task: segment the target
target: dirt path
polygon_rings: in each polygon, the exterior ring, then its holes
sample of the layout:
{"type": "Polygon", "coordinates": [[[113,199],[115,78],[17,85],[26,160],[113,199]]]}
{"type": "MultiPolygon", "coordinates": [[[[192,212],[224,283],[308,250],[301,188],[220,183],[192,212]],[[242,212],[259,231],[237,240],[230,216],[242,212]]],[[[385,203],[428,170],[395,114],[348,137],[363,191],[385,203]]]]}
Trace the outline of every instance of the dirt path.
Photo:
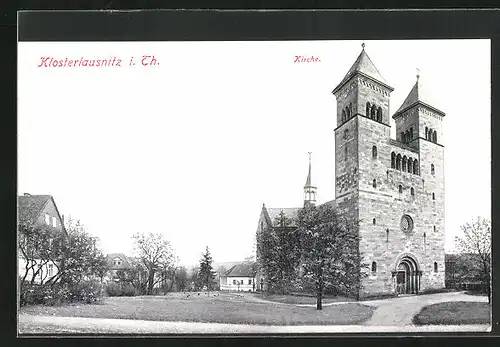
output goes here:
{"type": "Polygon", "coordinates": [[[267,334],[276,333],[326,333],[373,332],[414,332],[437,331],[466,331],[473,332],[489,331],[488,326],[480,325],[445,326],[429,326],[417,327],[413,326],[399,327],[366,326],[356,325],[316,326],[312,325],[302,326],[272,326],[205,323],[183,322],[166,322],[118,319],[106,319],[71,317],[33,316],[20,314],[19,319],[20,333],[68,333],[103,334],[107,333],[130,334],[203,334],[211,333],[224,334],[259,333],[267,334]]]}
{"type": "Polygon", "coordinates": [[[468,295],[461,292],[453,292],[451,293],[444,293],[424,295],[401,297],[390,299],[363,302],[366,304],[377,307],[372,317],[364,324],[371,326],[411,326],[413,317],[425,306],[442,302],[457,301],[488,302],[487,296],[480,296],[468,295]]]}

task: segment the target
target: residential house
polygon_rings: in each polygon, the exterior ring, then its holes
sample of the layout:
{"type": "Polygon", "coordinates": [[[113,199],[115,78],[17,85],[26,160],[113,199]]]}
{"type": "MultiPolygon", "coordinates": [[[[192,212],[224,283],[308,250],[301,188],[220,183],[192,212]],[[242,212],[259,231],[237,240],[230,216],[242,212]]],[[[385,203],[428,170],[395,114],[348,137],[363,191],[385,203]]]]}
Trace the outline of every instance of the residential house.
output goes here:
{"type": "MultiPolygon", "coordinates": [[[[52,195],[31,195],[26,193],[18,198],[18,225],[29,223],[35,226],[42,227],[48,232],[63,232],[67,237],[67,232],[64,225],[64,217],[60,214],[52,195]]],[[[36,252],[30,252],[24,255],[21,248],[18,253],[18,273],[21,279],[32,281],[33,279],[33,283],[42,283],[58,273],[56,264],[51,261],[43,261],[36,256],[36,252]]],[[[52,239],[48,239],[50,244],[52,239]]]]}
{"type": "Polygon", "coordinates": [[[255,262],[242,262],[230,268],[224,275],[220,276],[220,291],[254,291],[258,288],[255,282],[255,262]]]}

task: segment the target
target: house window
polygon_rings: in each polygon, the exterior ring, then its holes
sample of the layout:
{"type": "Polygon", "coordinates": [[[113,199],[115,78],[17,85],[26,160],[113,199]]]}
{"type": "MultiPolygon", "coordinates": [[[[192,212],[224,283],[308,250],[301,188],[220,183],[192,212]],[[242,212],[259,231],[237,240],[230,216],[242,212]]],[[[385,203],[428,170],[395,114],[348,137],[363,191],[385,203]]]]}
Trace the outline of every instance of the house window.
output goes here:
{"type": "Polygon", "coordinates": [[[434,272],[437,273],[438,271],[438,263],[436,262],[434,262],[434,272]]]}
{"type": "Polygon", "coordinates": [[[411,196],[414,197],[415,193],[414,194],[414,189],[415,188],[411,187],[410,192],[411,196]]]}
{"type": "Polygon", "coordinates": [[[377,269],[377,264],[376,262],[372,262],[371,267],[371,269],[372,275],[376,275],[377,269]]]}
{"type": "Polygon", "coordinates": [[[52,277],[53,275],[53,264],[49,264],[48,267],[48,276],[52,277]]]}
{"type": "Polygon", "coordinates": [[[377,219],[373,218],[373,225],[376,225],[376,220],[377,219]]]}
{"type": "Polygon", "coordinates": [[[403,188],[402,185],[399,185],[398,188],[399,193],[401,194],[403,192],[403,188]]]}
{"type": "Polygon", "coordinates": [[[374,146],[372,148],[372,156],[373,158],[377,158],[377,148],[378,147],[374,146]]]}
{"type": "Polygon", "coordinates": [[[373,179],[372,186],[373,184],[373,188],[376,188],[377,184],[376,183],[376,179],[373,179]]]}
{"type": "Polygon", "coordinates": [[[252,279],[248,279],[248,285],[251,285],[252,283],[252,279]]]}
{"type": "Polygon", "coordinates": [[[57,227],[57,224],[56,217],[52,217],[52,223],[53,227],[57,227]]]}
{"type": "Polygon", "coordinates": [[[236,280],[233,279],[233,285],[237,285],[238,284],[236,280]]]}
{"type": "Polygon", "coordinates": [[[48,225],[50,225],[50,218],[49,214],[45,214],[45,223],[48,225]]]}
{"type": "Polygon", "coordinates": [[[431,174],[434,175],[435,173],[435,169],[434,164],[431,164],[431,174]]]}

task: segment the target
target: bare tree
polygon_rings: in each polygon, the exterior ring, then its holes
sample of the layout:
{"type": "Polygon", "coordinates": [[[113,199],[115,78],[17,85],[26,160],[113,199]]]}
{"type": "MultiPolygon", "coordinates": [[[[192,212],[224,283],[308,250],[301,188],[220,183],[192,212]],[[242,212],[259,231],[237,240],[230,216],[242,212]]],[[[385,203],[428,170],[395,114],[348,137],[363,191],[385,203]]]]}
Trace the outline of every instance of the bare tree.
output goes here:
{"type": "Polygon", "coordinates": [[[481,217],[477,217],[476,219],[461,226],[463,236],[455,238],[455,246],[460,253],[460,256],[474,266],[471,270],[476,272],[481,279],[487,291],[489,301],[491,304],[491,290],[490,286],[491,278],[491,223],[488,219],[481,217]]]}
{"type": "Polygon", "coordinates": [[[169,241],[165,239],[163,235],[158,233],[137,233],[133,235],[136,253],[147,270],[147,282],[146,293],[151,296],[154,286],[162,280],[161,272],[173,264],[174,259],[174,255],[169,241]]]}

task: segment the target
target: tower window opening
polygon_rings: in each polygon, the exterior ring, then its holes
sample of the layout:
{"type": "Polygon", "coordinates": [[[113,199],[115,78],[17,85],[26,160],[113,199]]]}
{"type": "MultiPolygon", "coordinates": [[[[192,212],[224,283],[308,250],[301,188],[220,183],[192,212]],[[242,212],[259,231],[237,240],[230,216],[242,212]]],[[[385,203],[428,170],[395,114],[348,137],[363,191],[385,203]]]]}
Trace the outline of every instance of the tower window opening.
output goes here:
{"type": "Polygon", "coordinates": [[[373,218],[373,225],[376,225],[376,218],[373,218]]]}
{"type": "Polygon", "coordinates": [[[373,275],[375,275],[377,271],[377,264],[376,262],[372,262],[371,267],[371,271],[373,275]]]}
{"type": "Polygon", "coordinates": [[[391,155],[391,168],[395,168],[396,166],[396,156],[394,152],[392,152],[391,155]]]}
{"type": "Polygon", "coordinates": [[[346,120],[346,114],[345,110],[342,110],[341,122],[344,123],[346,120]]]}
{"type": "Polygon", "coordinates": [[[403,192],[403,188],[402,185],[399,185],[398,188],[399,193],[401,194],[403,192]]]}
{"type": "Polygon", "coordinates": [[[371,107],[369,102],[367,102],[366,105],[366,117],[369,117],[370,115],[370,109],[371,107]]]}
{"type": "Polygon", "coordinates": [[[436,226],[434,224],[433,228],[433,231],[436,232],[436,226]]]}
{"type": "Polygon", "coordinates": [[[437,143],[437,131],[434,130],[433,135],[432,141],[435,143],[437,143]]]}
{"type": "Polygon", "coordinates": [[[402,170],[403,172],[407,171],[407,157],[405,156],[403,156],[402,163],[402,170]]]}
{"type": "Polygon", "coordinates": [[[376,179],[373,179],[373,184],[372,182],[373,188],[375,188],[377,187],[376,179]]]}
{"type": "Polygon", "coordinates": [[[410,137],[410,141],[413,140],[413,129],[411,126],[409,131],[410,137]]]}
{"type": "Polygon", "coordinates": [[[408,173],[412,173],[413,171],[413,160],[412,158],[408,158],[407,171],[408,173]]]}
{"type": "Polygon", "coordinates": [[[399,153],[396,158],[396,168],[397,170],[401,170],[401,156],[399,153]]]}
{"type": "Polygon", "coordinates": [[[411,187],[410,192],[410,193],[413,198],[415,194],[414,189],[415,188],[411,187]]]}
{"type": "Polygon", "coordinates": [[[345,154],[344,152],[345,158],[346,161],[348,158],[348,148],[349,147],[345,146],[344,150],[345,154]]]}
{"type": "Polygon", "coordinates": [[[382,122],[382,108],[380,107],[378,107],[377,112],[377,120],[378,122],[382,122]]]}
{"type": "Polygon", "coordinates": [[[428,140],[429,136],[428,137],[429,131],[428,127],[425,127],[425,139],[428,140]]]}
{"type": "Polygon", "coordinates": [[[370,114],[371,119],[375,120],[376,118],[376,108],[374,104],[373,107],[371,109],[371,116],[370,114]]]}
{"type": "Polygon", "coordinates": [[[344,139],[347,139],[349,134],[349,130],[347,129],[345,129],[344,132],[344,139]]]}
{"type": "Polygon", "coordinates": [[[437,273],[438,271],[438,263],[436,262],[434,262],[434,272],[437,273]]]}
{"type": "Polygon", "coordinates": [[[405,143],[405,133],[403,132],[402,131],[400,136],[401,138],[401,142],[404,143],[405,143]]]}
{"type": "Polygon", "coordinates": [[[408,129],[405,133],[405,137],[406,143],[409,143],[410,141],[410,133],[408,129]]]}
{"type": "Polygon", "coordinates": [[[389,241],[389,229],[386,229],[386,243],[390,242],[389,241]]]}
{"type": "Polygon", "coordinates": [[[418,160],[415,160],[413,163],[413,172],[414,174],[418,174],[418,160]]]}
{"type": "Polygon", "coordinates": [[[372,156],[375,160],[377,157],[377,148],[378,147],[374,146],[372,148],[372,156]]]}
{"type": "Polygon", "coordinates": [[[434,164],[431,164],[431,174],[434,175],[435,173],[435,169],[434,164]]]}
{"type": "Polygon", "coordinates": [[[432,200],[435,200],[435,194],[433,191],[432,196],[432,200]]]}

